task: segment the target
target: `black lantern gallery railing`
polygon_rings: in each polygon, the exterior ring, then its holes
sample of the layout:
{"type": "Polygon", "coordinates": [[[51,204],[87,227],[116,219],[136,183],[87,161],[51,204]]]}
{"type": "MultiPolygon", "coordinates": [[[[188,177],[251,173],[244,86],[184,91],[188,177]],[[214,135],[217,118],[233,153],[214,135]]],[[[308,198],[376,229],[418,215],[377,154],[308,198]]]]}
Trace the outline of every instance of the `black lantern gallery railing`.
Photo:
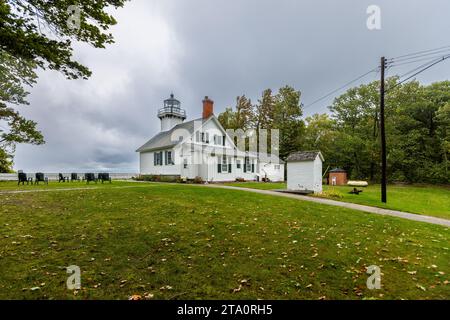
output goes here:
{"type": "Polygon", "coordinates": [[[163,117],[167,115],[171,115],[181,117],[184,119],[186,118],[186,111],[182,109],[181,108],[181,104],[179,100],[175,99],[173,94],[171,94],[169,99],[164,100],[164,107],[158,110],[158,117],[163,117]]]}

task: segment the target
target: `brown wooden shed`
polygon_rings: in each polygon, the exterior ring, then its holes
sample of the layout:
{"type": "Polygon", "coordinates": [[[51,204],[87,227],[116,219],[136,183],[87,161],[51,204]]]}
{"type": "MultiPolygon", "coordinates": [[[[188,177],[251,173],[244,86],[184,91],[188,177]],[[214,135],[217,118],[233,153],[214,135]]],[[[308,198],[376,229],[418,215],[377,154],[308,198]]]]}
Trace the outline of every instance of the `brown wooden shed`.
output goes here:
{"type": "Polygon", "coordinates": [[[336,168],[329,171],[328,182],[329,185],[346,185],[348,180],[347,179],[347,173],[345,170],[338,168],[336,168]]]}

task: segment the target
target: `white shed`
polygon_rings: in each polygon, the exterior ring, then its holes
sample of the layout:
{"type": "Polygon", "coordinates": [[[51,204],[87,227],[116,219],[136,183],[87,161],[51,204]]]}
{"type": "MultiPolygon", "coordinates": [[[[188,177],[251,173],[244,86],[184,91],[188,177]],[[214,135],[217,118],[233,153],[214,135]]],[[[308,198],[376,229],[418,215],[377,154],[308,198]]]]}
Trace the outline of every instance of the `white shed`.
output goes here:
{"type": "Polygon", "coordinates": [[[322,164],[324,159],[320,151],[301,151],[290,154],[286,160],[287,166],[287,190],[305,190],[312,191],[315,193],[322,193],[322,164]]]}

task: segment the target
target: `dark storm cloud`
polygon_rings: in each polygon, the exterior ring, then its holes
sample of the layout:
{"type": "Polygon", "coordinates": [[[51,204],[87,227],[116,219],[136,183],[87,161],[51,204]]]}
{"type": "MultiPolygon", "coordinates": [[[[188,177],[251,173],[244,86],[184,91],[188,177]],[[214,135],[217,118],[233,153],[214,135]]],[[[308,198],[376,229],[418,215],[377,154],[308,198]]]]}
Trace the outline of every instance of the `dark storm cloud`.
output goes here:
{"type": "MultiPolygon", "coordinates": [[[[216,114],[234,104],[235,96],[245,94],[256,101],[263,89],[291,85],[302,91],[302,101],[306,104],[375,67],[383,54],[389,57],[450,44],[448,40],[450,3],[445,0],[400,0],[394,1],[336,0],[306,1],[284,0],[223,0],[155,1],[133,0],[116,13],[119,23],[113,30],[117,43],[104,50],[98,50],[82,45],[76,48],[78,59],[92,69],[95,74],[87,81],[67,81],[57,73],[43,72],[30,97],[31,104],[23,113],[37,121],[47,140],[44,146],[19,146],[16,156],[16,169],[52,171],[86,169],[125,171],[138,171],[138,157],[133,151],[159,130],[159,121],[156,117],[157,110],[172,90],[180,100],[190,119],[201,115],[201,100],[206,94],[214,99],[216,114]],[[369,31],[366,26],[366,9],[371,3],[381,7],[382,29],[378,31],[369,31]]],[[[448,79],[450,64],[446,63],[429,71],[418,78],[426,82],[448,79]]],[[[331,97],[307,109],[304,113],[325,112],[331,97]]],[[[405,69],[389,70],[390,74],[409,70],[407,65],[405,69]]],[[[373,74],[362,81],[373,81],[377,75],[373,74]]]]}

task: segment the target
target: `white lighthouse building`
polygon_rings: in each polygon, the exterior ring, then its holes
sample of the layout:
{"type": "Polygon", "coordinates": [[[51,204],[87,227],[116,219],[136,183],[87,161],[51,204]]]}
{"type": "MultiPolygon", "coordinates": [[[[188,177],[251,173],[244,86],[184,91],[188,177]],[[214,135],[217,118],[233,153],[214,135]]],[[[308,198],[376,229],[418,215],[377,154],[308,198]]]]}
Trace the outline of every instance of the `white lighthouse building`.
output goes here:
{"type": "Polygon", "coordinates": [[[203,181],[213,182],[228,181],[233,181],[237,179],[252,180],[259,180],[266,178],[272,181],[284,181],[284,164],[277,156],[244,151],[237,148],[234,141],[223,128],[214,114],[213,109],[214,102],[206,96],[203,102],[202,117],[185,122],[186,112],[181,107],[181,103],[171,94],[169,99],[164,100],[164,106],[158,110],[157,115],[161,122],[161,131],[136,150],[140,157],[140,174],[168,176],[190,179],[201,177],[203,181]]]}

